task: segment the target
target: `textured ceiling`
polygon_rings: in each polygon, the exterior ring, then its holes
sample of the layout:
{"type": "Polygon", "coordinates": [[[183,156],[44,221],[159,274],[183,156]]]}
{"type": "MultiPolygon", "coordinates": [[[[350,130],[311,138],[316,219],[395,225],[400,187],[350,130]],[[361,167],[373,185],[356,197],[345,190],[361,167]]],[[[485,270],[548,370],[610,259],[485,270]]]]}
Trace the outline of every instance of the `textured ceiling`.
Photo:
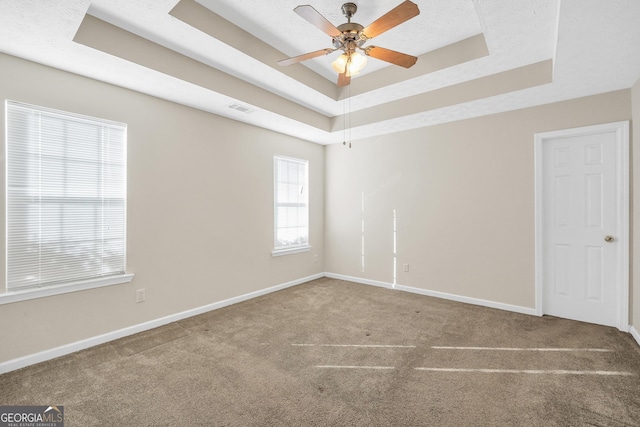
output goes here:
{"type": "MultiPolygon", "coordinates": [[[[420,7],[420,15],[366,43],[418,55],[418,64],[407,70],[371,58],[362,74],[354,78],[350,87],[338,90],[330,63],[337,53],[287,67],[279,67],[276,60],[332,46],[330,38],[293,12],[300,0],[269,2],[258,0],[70,0],[55,2],[37,0],[0,0],[0,52],[13,55],[318,143],[341,143],[347,134],[356,139],[590,95],[630,87],[640,76],[640,0],[413,0],[420,7]],[[344,133],[345,111],[352,129],[344,133]]],[[[396,6],[401,0],[360,0],[353,21],[366,25],[396,6]]],[[[319,0],[308,2],[336,26],[346,21],[340,10],[343,1],[319,0]]]]}

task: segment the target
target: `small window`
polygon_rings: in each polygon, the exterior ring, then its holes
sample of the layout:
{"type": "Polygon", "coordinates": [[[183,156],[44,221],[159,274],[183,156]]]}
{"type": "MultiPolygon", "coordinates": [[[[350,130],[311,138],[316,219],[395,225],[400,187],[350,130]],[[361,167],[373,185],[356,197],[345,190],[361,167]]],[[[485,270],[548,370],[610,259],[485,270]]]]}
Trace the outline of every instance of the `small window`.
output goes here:
{"type": "Polygon", "coordinates": [[[308,181],[308,161],[283,157],[274,156],[274,211],[275,227],[274,250],[273,255],[278,255],[309,250],[309,238],[308,181]]]}
{"type": "Polygon", "coordinates": [[[122,124],[19,103],[6,101],[7,185],[7,291],[13,291],[47,287],[114,276],[125,273],[126,168],[126,125],[122,124]]]}

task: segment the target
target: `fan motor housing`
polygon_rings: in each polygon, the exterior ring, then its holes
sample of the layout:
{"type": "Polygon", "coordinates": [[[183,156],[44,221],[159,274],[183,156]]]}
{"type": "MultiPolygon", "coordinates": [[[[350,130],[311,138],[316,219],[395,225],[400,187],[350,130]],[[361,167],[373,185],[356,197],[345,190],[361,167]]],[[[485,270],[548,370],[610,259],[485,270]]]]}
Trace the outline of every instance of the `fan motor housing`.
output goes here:
{"type": "Polygon", "coordinates": [[[365,28],[361,24],[348,22],[350,23],[345,23],[338,26],[337,29],[343,33],[357,33],[363,30],[365,28]]]}

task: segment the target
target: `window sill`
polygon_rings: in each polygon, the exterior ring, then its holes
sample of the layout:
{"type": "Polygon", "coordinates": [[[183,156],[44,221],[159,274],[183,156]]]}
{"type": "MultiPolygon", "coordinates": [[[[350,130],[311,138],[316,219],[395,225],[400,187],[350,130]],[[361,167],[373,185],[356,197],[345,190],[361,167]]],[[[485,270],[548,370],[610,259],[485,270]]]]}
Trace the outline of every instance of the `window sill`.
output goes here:
{"type": "Polygon", "coordinates": [[[135,274],[119,274],[121,275],[110,276],[102,278],[85,280],[52,286],[25,290],[12,291],[8,291],[4,294],[0,294],[0,305],[18,302],[33,299],[57,295],[113,285],[131,282],[135,274]]]}
{"type": "Polygon", "coordinates": [[[272,257],[277,257],[292,254],[311,251],[312,247],[313,246],[300,246],[302,247],[298,247],[282,249],[273,250],[272,253],[272,257]]]}

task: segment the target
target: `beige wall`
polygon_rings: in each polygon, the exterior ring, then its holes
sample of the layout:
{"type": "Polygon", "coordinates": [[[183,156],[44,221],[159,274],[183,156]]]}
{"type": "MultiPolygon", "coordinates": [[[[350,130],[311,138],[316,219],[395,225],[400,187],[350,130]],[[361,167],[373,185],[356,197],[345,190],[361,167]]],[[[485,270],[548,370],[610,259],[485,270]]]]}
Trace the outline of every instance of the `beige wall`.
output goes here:
{"type": "Polygon", "coordinates": [[[631,150],[633,159],[632,162],[632,228],[633,235],[632,256],[632,287],[630,296],[632,305],[631,318],[631,324],[636,330],[640,332],[640,170],[640,80],[638,80],[632,88],[631,92],[632,96],[631,150]]]}
{"type": "Polygon", "coordinates": [[[393,283],[393,213],[395,209],[397,225],[397,284],[412,287],[534,309],[534,133],[631,119],[631,90],[611,93],[430,127],[353,142],[352,150],[340,145],[327,146],[326,153],[325,267],[328,272],[388,283],[393,283]],[[363,220],[365,268],[361,269],[363,220]],[[409,272],[401,271],[404,263],[409,264],[409,272]]]}
{"type": "MultiPolygon", "coordinates": [[[[9,99],[128,123],[128,272],[136,273],[132,283],[9,304],[0,305],[0,362],[27,355],[298,279],[322,272],[323,237],[324,159],[323,147],[82,77],[0,54],[0,100],[9,99]],[[311,252],[273,258],[273,154],[308,159],[310,163],[311,211],[311,252]],[[147,302],[135,304],[135,289],[145,288],[147,302]],[[321,262],[312,262],[317,253],[321,262]]],[[[5,259],[4,245],[0,245],[0,261],[5,259]]],[[[0,120],[0,134],[4,135],[4,120],[0,120]]],[[[4,241],[4,227],[0,227],[0,241],[4,241]]],[[[2,193],[0,211],[5,212],[2,193]]],[[[5,278],[3,261],[0,277],[5,278]]]]}

